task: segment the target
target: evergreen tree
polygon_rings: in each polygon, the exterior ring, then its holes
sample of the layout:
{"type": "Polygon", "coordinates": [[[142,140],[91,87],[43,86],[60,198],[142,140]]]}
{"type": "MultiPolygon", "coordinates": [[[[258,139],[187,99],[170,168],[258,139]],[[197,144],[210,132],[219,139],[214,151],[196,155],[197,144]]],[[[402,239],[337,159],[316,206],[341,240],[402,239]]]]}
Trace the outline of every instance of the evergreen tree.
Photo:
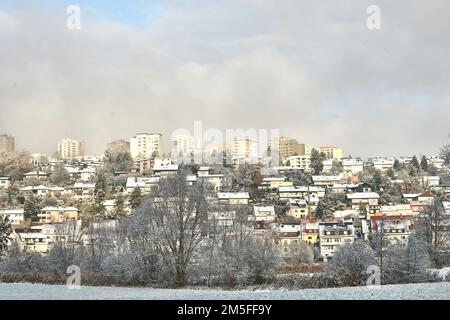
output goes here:
{"type": "Polygon", "coordinates": [[[384,181],[382,173],[378,170],[375,170],[373,177],[372,183],[373,183],[374,190],[378,192],[379,191],[381,191],[384,187],[384,181]]]}
{"type": "Polygon", "coordinates": [[[332,164],[331,170],[331,174],[336,175],[337,175],[343,172],[343,167],[342,162],[336,159],[333,159],[332,164]]]}
{"type": "Polygon", "coordinates": [[[411,161],[410,165],[415,168],[415,169],[420,170],[420,165],[418,160],[416,156],[414,155],[411,161]]]}
{"type": "Polygon", "coordinates": [[[39,200],[37,197],[32,194],[26,198],[24,205],[24,216],[25,220],[30,220],[33,222],[38,222],[39,220],[38,214],[40,213],[40,209],[39,200]]]}
{"type": "Polygon", "coordinates": [[[92,208],[93,212],[92,211],[93,216],[103,217],[106,213],[106,209],[103,203],[105,201],[107,193],[107,186],[106,179],[104,175],[105,174],[99,174],[96,181],[94,191],[94,204],[92,208]]]}
{"type": "Polygon", "coordinates": [[[111,218],[114,219],[119,219],[124,218],[126,217],[125,206],[125,199],[120,193],[116,198],[114,206],[113,215],[111,218]]]}
{"type": "Polygon", "coordinates": [[[130,196],[130,207],[133,211],[134,210],[140,207],[143,201],[143,198],[141,190],[139,187],[136,187],[130,196]]]}
{"type": "Polygon", "coordinates": [[[8,245],[10,240],[11,240],[10,236],[12,232],[12,229],[8,216],[4,215],[0,215],[0,261],[2,260],[7,250],[8,245]]]}
{"type": "Polygon", "coordinates": [[[325,158],[324,155],[315,149],[313,148],[311,152],[310,161],[311,159],[311,168],[314,175],[317,175],[321,173],[323,169],[323,162],[325,158]]]}
{"type": "Polygon", "coordinates": [[[423,155],[421,161],[420,166],[423,171],[428,172],[429,168],[428,161],[425,155],[423,155]]]}
{"type": "Polygon", "coordinates": [[[316,209],[315,213],[315,217],[320,218],[324,217],[326,213],[326,206],[322,198],[318,203],[316,209]]]}
{"type": "Polygon", "coordinates": [[[399,171],[401,169],[401,165],[398,159],[395,159],[393,166],[393,168],[395,171],[399,171]]]}

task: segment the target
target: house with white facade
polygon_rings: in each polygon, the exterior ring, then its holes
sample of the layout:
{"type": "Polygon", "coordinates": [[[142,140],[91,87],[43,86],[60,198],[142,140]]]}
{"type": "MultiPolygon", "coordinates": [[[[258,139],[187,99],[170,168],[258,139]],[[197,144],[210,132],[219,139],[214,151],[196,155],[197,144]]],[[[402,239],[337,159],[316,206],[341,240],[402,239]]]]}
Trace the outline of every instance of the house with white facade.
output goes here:
{"type": "Polygon", "coordinates": [[[355,240],[355,230],[354,226],[353,221],[339,221],[334,222],[319,222],[319,229],[320,251],[325,260],[333,256],[338,249],[344,245],[353,243],[355,240]]]}
{"type": "Polygon", "coordinates": [[[13,225],[19,225],[25,220],[24,217],[24,209],[3,209],[5,210],[0,210],[0,216],[7,216],[12,226],[13,225]]]}
{"type": "Polygon", "coordinates": [[[350,193],[346,195],[347,199],[351,202],[352,209],[357,209],[363,206],[374,206],[378,205],[380,197],[378,193],[374,192],[356,192],[354,193],[350,193]]]}
{"type": "Polygon", "coordinates": [[[0,177],[0,189],[6,189],[10,188],[11,184],[11,177],[7,176],[9,177],[0,177]]]}
{"type": "Polygon", "coordinates": [[[343,159],[342,161],[343,171],[345,174],[350,175],[355,175],[363,171],[364,167],[364,162],[360,159],[343,159]]]}
{"type": "Polygon", "coordinates": [[[218,204],[221,205],[247,205],[249,200],[249,193],[247,192],[218,192],[217,195],[218,204]]]}

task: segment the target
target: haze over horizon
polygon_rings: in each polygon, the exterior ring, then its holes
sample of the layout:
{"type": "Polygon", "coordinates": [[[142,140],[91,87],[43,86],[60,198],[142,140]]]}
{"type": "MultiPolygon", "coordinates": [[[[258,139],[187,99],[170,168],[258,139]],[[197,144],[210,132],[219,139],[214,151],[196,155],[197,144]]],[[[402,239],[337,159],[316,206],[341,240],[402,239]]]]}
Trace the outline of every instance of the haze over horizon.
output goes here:
{"type": "Polygon", "coordinates": [[[450,111],[450,44],[448,37],[450,29],[450,2],[443,0],[420,1],[354,0],[312,2],[308,1],[242,0],[195,1],[185,0],[127,1],[76,1],[81,8],[81,30],[68,30],[66,9],[73,1],[20,1],[3,0],[0,4],[0,133],[15,136],[17,148],[52,155],[62,137],[85,141],[88,154],[104,152],[108,142],[119,139],[128,139],[138,132],[162,132],[167,150],[172,130],[184,127],[193,133],[193,121],[202,120],[205,129],[280,129],[280,134],[315,146],[334,145],[355,157],[437,154],[441,145],[448,142],[450,111]],[[366,8],[374,3],[381,8],[381,30],[368,30],[366,8]]]}

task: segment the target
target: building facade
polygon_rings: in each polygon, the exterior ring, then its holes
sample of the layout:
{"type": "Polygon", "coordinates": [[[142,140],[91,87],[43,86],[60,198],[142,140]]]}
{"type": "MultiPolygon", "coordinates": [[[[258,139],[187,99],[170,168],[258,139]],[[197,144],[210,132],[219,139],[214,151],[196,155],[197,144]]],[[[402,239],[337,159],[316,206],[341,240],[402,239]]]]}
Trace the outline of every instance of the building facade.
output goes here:
{"type": "Polygon", "coordinates": [[[146,159],[150,158],[154,156],[160,156],[162,152],[162,134],[156,133],[157,134],[139,133],[130,139],[130,150],[131,156],[135,159],[146,159]]]}
{"type": "Polygon", "coordinates": [[[14,137],[8,135],[2,134],[4,135],[0,135],[0,153],[4,153],[11,154],[15,152],[15,141],[14,137]]]}
{"type": "Polygon", "coordinates": [[[333,159],[342,160],[343,156],[344,158],[344,153],[343,149],[335,147],[336,146],[321,146],[319,149],[320,152],[324,154],[327,159],[333,159]]]}
{"type": "Polygon", "coordinates": [[[76,158],[84,156],[84,144],[83,142],[71,139],[63,139],[58,145],[58,153],[61,158],[65,159],[69,159],[76,158]]]}

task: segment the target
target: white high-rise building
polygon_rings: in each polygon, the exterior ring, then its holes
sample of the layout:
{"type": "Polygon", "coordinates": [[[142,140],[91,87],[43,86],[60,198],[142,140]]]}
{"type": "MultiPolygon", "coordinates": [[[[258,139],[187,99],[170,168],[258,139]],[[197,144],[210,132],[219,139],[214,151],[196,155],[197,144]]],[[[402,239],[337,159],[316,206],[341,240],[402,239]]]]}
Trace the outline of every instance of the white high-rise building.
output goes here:
{"type": "Polygon", "coordinates": [[[66,159],[68,159],[80,157],[84,156],[84,143],[76,140],[70,139],[62,139],[60,143],[58,145],[58,152],[61,158],[66,159]]]}
{"type": "Polygon", "coordinates": [[[233,145],[233,156],[237,157],[252,158],[257,158],[258,154],[257,143],[249,138],[244,138],[246,139],[235,139],[233,145]]]}
{"type": "Polygon", "coordinates": [[[160,156],[162,152],[162,134],[156,133],[157,134],[139,133],[130,139],[130,151],[131,155],[134,159],[138,159],[143,160],[151,158],[153,156],[160,156]]]}
{"type": "Polygon", "coordinates": [[[176,135],[172,140],[172,148],[171,155],[176,158],[178,157],[182,157],[190,155],[194,150],[195,149],[194,138],[190,135],[176,135]]]}

